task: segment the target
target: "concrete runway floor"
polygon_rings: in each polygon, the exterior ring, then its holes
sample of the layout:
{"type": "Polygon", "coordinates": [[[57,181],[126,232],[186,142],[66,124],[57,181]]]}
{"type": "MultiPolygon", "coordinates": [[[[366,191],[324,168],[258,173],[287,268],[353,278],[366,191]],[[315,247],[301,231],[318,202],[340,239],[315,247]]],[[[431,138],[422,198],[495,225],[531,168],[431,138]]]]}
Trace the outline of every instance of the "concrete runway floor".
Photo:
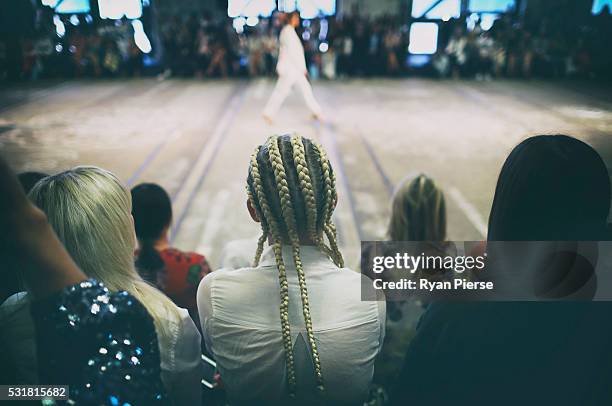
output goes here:
{"type": "Polygon", "coordinates": [[[355,80],[314,83],[315,93],[326,113],[327,123],[320,124],[311,119],[298,93],[290,95],[273,126],[265,124],[260,113],[275,83],[270,79],[223,81],[134,79],[101,81],[72,81],[13,86],[0,92],[0,153],[19,171],[34,170],[52,173],[78,165],[96,165],[112,170],[131,187],[140,182],[158,182],[172,195],[174,210],[173,242],[182,249],[199,251],[207,255],[215,268],[227,241],[257,238],[259,226],[251,221],[246,210],[245,181],[250,155],[270,134],[294,132],[319,140],[327,149],[337,174],[340,201],[335,215],[341,247],[349,265],[357,265],[360,240],[384,239],[393,189],[403,179],[421,172],[432,176],[444,189],[447,201],[449,238],[453,240],[479,240],[485,237],[487,219],[500,167],[512,148],[529,135],[562,133],[575,136],[594,146],[612,169],[612,93],[608,87],[572,82],[559,83],[532,81],[439,81],[420,79],[392,80],[355,80]]]}

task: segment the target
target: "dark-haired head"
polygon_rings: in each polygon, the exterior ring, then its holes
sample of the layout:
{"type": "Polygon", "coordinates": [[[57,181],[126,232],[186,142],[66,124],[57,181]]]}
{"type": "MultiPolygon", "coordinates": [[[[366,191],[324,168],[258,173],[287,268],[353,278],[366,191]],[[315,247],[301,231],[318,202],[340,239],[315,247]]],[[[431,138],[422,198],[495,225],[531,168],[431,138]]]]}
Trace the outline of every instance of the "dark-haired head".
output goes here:
{"type": "Polygon", "coordinates": [[[30,192],[30,191],[37,182],[44,178],[48,176],[47,174],[39,172],[24,172],[20,174],[19,173],[18,178],[20,183],[26,194],[30,192]]]}
{"type": "Polygon", "coordinates": [[[283,21],[284,24],[288,24],[291,25],[296,28],[300,25],[300,16],[299,12],[295,11],[292,12],[284,14],[283,21]]]}
{"type": "Polygon", "coordinates": [[[594,240],[603,239],[610,207],[611,193],[610,181],[607,169],[601,157],[593,148],[581,141],[565,135],[542,135],[529,138],[515,147],[504,163],[498,181],[489,220],[488,241],[533,241],[594,240]]]}
{"type": "Polygon", "coordinates": [[[131,190],[132,200],[132,212],[136,235],[140,244],[140,251],[136,265],[140,272],[148,279],[146,272],[152,272],[163,268],[163,262],[154,247],[156,242],[165,238],[172,220],[172,207],[170,198],[168,194],[161,186],[151,183],[144,183],[138,185],[131,190]]]}

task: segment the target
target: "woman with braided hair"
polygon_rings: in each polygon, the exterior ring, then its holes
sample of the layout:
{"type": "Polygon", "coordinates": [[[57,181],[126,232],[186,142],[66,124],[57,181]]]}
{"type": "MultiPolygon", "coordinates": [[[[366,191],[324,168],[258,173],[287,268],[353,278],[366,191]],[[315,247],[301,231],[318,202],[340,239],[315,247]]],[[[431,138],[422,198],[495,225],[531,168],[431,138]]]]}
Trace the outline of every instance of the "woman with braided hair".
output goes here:
{"type": "MultiPolygon", "coordinates": [[[[198,291],[198,306],[207,347],[216,358],[219,370],[232,404],[360,404],[366,397],[373,374],[374,362],[384,340],[385,301],[361,301],[362,276],[346,268],[336,240],[336,231],[331,218],[337,202],[334,172],[323,148],[312,140],[295,135],[271,136],[265,144],[258,147],[251,159],[247,181],[248,209],[254,221],[260,223],[262,231],[252,268],[216,271],[203,278],[198,291]]],[[[371,287],[371,281],[363,286],[371,287]]]]}

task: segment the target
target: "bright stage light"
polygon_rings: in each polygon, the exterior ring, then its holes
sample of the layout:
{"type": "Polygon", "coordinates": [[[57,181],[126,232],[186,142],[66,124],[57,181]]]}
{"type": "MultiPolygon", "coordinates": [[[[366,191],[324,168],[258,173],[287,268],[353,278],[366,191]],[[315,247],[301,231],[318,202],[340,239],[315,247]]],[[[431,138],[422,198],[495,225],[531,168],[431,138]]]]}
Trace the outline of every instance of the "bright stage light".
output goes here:
{"type": "Polygon", "coordinates": [[[85,13],[90,12],[89,0],[42,0],[42,5],[47,6],[53,8],[56,13],[68,14],[71,13],[85,13]]]}
{"type": "Polygon", "coordinates": [[[489,13],[485,14],[482,14],[481,19],[480,26],[483,30],[487,31],[492,28],[493,25],[495,21],[499,18],[499,14],[494,14],[489,13]]]}
{"type": "Polygon", "coordinates": [[[246,19],[246,25],[252,27],[256,26],[257,25],[259,21],[258,17],[252,16],[251,16],[246,19]]]}
{"type": "Polygon", "coordinates": [[[103,19],[121,19],[124,15],[129,19],[134,19],[142,17],[142,5],[141,0],[98,0],[100,16],[103,19]]]}
{"type": "Polygon", "coordinates": [[[412,24],[410,28],[410,35],[409,52],[412,54],[433,54],[437,52],[438,32],[438,25],[434,23],[417,22],[412,24]]]}
{"type": "Polygon", "coordinates": [[[56,14],[53,18],[53,22],[55,26],[58,37],[62,37],[64,36],[66,31],[64,23],[61,20],[60,16],[56,14]]]}
{"type": "Polygon", "coordinates": [[[276,8],[276,0],[229,0],[227,12],[229,17],[233,18],[242,16],[247,17],[270,17],[276,8]]]}

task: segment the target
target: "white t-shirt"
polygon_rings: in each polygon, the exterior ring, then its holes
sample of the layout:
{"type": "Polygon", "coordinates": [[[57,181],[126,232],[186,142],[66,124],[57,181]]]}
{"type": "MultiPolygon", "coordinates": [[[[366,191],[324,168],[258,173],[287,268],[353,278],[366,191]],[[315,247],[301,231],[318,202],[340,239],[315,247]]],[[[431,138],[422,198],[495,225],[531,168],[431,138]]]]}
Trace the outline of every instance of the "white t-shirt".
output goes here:
{"type": "MultiPolygon", "coordinates": [[[[278,272],[273,251],[270,247],[265,250],[258,268],[213,271],[201,281],[198,291],[198,305],[206,346],[216,358],[218,368],[232,404],[319,404],[310,352],[306,337],[298,280],[289,246],[283,246],[283,256],[286,267],[289,287],[289,313],[296,371],[297,387],[297,398],[290,401],[287,391],[285,362],[280,319],[280,295],[278,272]]],[[[301,246],[301,257],[306,276],[312,322],[321,362],[326,399],[329,404],[359,404],[365,400],[374,370],[374,361],[380,350],[384,339],[385,301],[361,301],[362,275],[348,269],[340,269],[315,247],[301,246]]],[[[363,285],[371,288],[371,281],[363,285]]]]}

